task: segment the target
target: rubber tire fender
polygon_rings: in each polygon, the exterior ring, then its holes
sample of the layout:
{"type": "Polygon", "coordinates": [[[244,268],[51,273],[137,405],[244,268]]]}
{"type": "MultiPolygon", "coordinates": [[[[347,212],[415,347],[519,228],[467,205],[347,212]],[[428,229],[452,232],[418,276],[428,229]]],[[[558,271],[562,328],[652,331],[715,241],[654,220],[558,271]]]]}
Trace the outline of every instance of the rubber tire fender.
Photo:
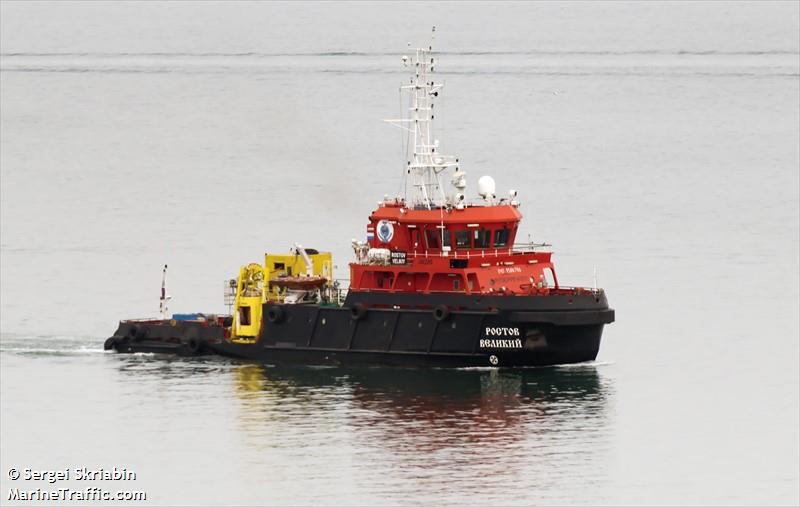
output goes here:
{"type": "Polygon", "coordinates": [[[284,316],[283,310],[278,306],[270,306],[267,312],[267,320],[271,323],[278,323],[282,321],[284,316]]]}
{"type": "Polygon", "coordinates": [[[448,319],[450,315],[450,310],[447,306],[443,305],[437,305],[433,311],[433,315],[436,320],[440,322],[448,319]]]}
{"type": "Polygon", "coordinates": [[[104,350],[114,350],[116,346],[117,341],[115,337],[111,337],[104,341],[104,350]]]}
{"type": "Polygon", "coordinates": [[[136,332],[134,336],[133,335],[134,341],[135,341],[139,342],[148,337],[149,333],[149,329],[147,327],[141,326],[136,326],[136,332]]]}
{"type": "Polygon", "coordinates": [[[350,308],[351,318],[357,321],[362,319],[366,316],[367,310],[364,305],[360,303],[357,303],[350,308]]]}
{"type": "Polygon", "coordinates": [[[127,336],[132,339],[136,339],[136,338],[140,331],[140,329],[139,325],[135,324],[130,327],[128,331],[127,336]]]}
{"type": "Polygon", "coordinates": [[[193,354],[197,354],[201,351],[203,343],[199,338],[193,337],[186,342],[186,346],[189,351],[193,354]]]}

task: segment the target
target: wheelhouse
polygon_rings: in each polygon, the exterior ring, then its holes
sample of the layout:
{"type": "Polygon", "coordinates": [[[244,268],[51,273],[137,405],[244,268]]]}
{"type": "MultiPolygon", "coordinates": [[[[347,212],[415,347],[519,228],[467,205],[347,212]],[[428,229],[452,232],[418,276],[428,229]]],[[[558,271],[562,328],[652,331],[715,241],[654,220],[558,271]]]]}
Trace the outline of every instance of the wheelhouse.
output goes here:
{"type": "Polygon", "coordinates": [[[384,200],[370,216],[367,228],[367,242],[355,244],[357,261],[351,264],[351,291],[376,291],[401,292],[528,295],[542,293],[558,287],[550,252],[536,250],[530,245],[514,246],[521,217],[516,203],[507,202],[486,206],[443,207],[430,209],[408,208],[401,199],[384,200]]]}

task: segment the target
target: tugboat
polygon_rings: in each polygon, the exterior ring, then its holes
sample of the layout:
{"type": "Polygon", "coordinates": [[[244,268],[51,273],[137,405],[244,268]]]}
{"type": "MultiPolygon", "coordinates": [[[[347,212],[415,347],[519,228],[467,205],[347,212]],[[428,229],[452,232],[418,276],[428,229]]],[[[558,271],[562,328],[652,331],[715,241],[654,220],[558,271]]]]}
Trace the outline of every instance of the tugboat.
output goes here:
{"type": "Polygon", "coordinates": [[[242,267],[237,278],[226,283],[226,301],[231,308],[230,315],[178,314],[166,318],[166,266],[162,282],[161,319],[121,321],[115,334],[106,341],[105,348],[125,352],[172,352],[185,355],[214,354],[269,363],[412,365],[442,367],[525,367],[584,362],[596,359],[604,326],[615,320],[603,289],[560,285],[547,243],[515,243],[522,215],[516,190],[498,199],[493,178],[484,175],[477,182],[477,198],[466,198],[467,181],[456,157],[440,154],[438,140],[433,139],[434,103],[444,86],[433,78],[435,60],[430,47],[417,49],[412,62],[406,55],[401,60],[412,72],[411,81],[400,88],[409,98],[408,118],[386,120],[404,129],[409,137],[405,196],[385,197],[369,216],[365,241],[352,240],[355,260],[351,262],[349,288],[344,288],[332,278],[332,254],[295,246],[289,255],[265,255],[264,264],[252,263],[242,267]]]}

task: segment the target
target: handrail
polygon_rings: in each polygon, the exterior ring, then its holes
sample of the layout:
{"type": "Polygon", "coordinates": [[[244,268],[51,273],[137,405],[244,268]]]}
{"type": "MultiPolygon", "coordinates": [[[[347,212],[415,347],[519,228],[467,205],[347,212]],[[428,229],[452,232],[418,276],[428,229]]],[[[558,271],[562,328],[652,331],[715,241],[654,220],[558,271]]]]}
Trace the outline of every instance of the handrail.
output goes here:
{"type": "MultiPolygon", "coordinates": [[[[422,252],[406,252],[406,259],[412,259],[448,258],[455,259],[481,259],[519,256],[540,253],[548,253],[532,250],[523,250],[520,246],[514,245],[514,246],[500,249],[496,248],[460,250],[456,250],[433,252],[426,250],[422,252]]],[[[376,264],[365,258],[360,262],[357,258],[352,264],[363,265],[386,265],[390,266],[394,264],[376,264]]],[[[543,243],[538,245],[548,245],[543,243]]]]}
{"type": "Polygon", "coordinates": [[[534,288],[528,291],[510,291],[504,292],[499,290],[494,292],[474,291],[434,290],[426,291],[409,291],[395,290],[384,288],[359,288],[355,292],[395,293],[406,294],[447,294],[491,296],[531,296],[580,294],[581,293],[602,294],[605,290],[600,288],[564,286],[552,287],[534,288]]]}

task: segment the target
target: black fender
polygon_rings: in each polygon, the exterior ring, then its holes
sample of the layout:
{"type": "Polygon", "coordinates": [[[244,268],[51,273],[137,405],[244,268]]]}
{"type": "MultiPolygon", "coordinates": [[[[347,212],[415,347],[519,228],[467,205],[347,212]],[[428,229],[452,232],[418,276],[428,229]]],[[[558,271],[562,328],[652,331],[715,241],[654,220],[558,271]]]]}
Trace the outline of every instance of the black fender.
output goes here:
{"type": "Polygon", "coordinates": [[[270,306],[267,312],[267,320],[272,323],[278,323],[282,321],[284,317],[284,313],[282,308],[278,306],[270,306]]]}
{"type": "Polygon", "coordinates": [[[186,346],[189,351],[193,354],[198,354],[202,349],[203,343],[200,339],[196,337],[192,337],[186,342],[186,346]]]}
{"type": "Polygon", "coordinates": [[[134,341],[140,341],[146,338],[149,334],[149,329],[143,325],[135,324],[130,327],[126,338],[132,339],[134,341]]]}
{"type": "Polygon", "coordinates": [[[366,307],[362,303],[357,303],[350,308],[351,318],[354,320],[359,320],[363,319],[366,315],[367,311],[366,307]]]}
{"type": "Polygon", "coordinates": [[[436,320],[440,322],[448,319],[450,315],[450,310],[447,306],[443,305],[437,305],[433,311],[433,315],[436,320]]]}

